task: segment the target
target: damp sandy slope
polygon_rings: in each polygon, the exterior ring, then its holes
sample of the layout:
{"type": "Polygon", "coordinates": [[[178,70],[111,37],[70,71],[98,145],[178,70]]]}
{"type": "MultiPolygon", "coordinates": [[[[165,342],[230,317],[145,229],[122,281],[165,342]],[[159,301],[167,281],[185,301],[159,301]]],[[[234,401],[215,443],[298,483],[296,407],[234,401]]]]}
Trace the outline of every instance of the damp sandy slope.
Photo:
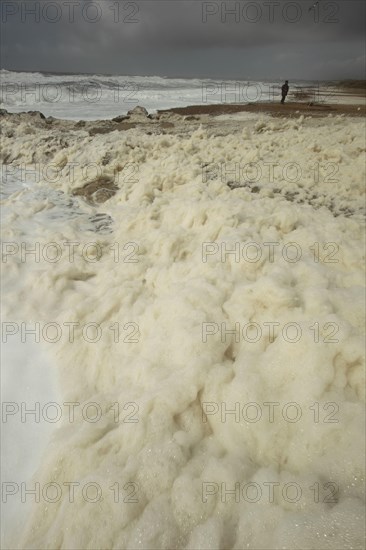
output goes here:
{"type": "MultiPolygon", "coordinates": [[[[16,255],[9,257],[3,272],[15,282],[7,288],[4,310],[10,319],[16,303],[18,317],[24,321],[99,324],[103,332],[98,342],[88,343],[77,328],[73,344],[64,337],[49,347],[57,359],[64,402],[99,403],[104,414],[97,423],[86,422],[80,415],[57,426],[53,440],[33,479],[43,486],[51,481],[63,488],[62,497],[52,504],[41,498],[15,544],[21,548],[88,548],[297,549],[363,548],[364,356],[364,119],[338,116],[318,118],[300,116],[289,119],[262,115],[216,120],[209,116],[188,121],[177,114],[162,114],[160,118],[127,120],[136,127],[117,127],[127,121],[78,124],[22,115],[3,116],[2,157],[13,171],[26,165],[50,163],[63,169],[56,179],[41,177],[40,186],[83,198],[80,190],[95,184],[95,177],[84,171],[89,162],[97,163],[103,188],[109,180],[109,195],[84,194],[91,215],[106,213],[112,218],[111,233],[93,236],[103,254],[95,263],[76,253],[72,264],[66,251],[58,262],[22,263],[16,255]],[[68,492],[69,482],[99,484],[103,497],[89,503],[77,489],[72,503],[68,492]],[[289,323],[302,329],[297,342],[281,330],[289,323]],[[301,491],[300,498],[282,498],[287,482],[301,491]],[[294,423],[281,414],[289,403],[296,403],[287,415],[302,414],[294,423]],[[260,336],[240,330],[251,322],[263,330],[260,336]],[[239,324],[240,335],[220,335],[221,324],[231,331],[239,324]],[[279,403],[271,422],[266,403],[279,403]],[[262,413],[255,423],[248,402],[262,413]],[[234,411],[239,403],[239,414],[223,415],[223,407],[234,411]],[[264,328],[275,322],[273,337],[264,328]],[[263,491],[258,498],[244,487],[263,491]],[[240,494],[225,494],[237,484],[240,494]],[[264,243],[273,243],[273,258],[264,243]],[[238,249],[240,255],[220,253],[238,249]],[[116,402],[121,414],[116,422],[116,402]],[[133,488],[135,502],[128,501],[133,488]],[[269,485],[275,490],[269,499],[269,485]]],[[[34,239],[41,243],[88,242],[73,223],[35,229],[34,239]]],[[[31,220],[36,210],[18,197],[8,198],[7,206],[14,202],[14,219],[31,220]]],[[[4,232],[5,241],[21,240],[15,221],[4,232]]],[[[38,208],[52,208],[46,200],[38,208]]]]}

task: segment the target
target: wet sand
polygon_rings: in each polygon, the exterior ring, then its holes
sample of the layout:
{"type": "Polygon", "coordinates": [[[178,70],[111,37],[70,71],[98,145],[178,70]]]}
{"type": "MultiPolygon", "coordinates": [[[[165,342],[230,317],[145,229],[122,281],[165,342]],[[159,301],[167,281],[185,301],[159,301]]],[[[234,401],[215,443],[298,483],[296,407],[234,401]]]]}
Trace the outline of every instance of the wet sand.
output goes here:
{"type": "Polygon", "coordinates": [[[366,116],[366,104],[361,105],[357,104],[346,104],[336,103],[332,104],[297,102],[290,102],[283,104],[270,102],[272,103],[227,104],[205,105],[196,105],[180,108],[176,108],[158,111],[159,114],[166,113],[172,113],[184,116],[189,116],[208,115],[215,116],[245,112],[266,114],[277,117],[295,117],[300,115],[315,116],[340,115],[353,116],[366,116]]]}

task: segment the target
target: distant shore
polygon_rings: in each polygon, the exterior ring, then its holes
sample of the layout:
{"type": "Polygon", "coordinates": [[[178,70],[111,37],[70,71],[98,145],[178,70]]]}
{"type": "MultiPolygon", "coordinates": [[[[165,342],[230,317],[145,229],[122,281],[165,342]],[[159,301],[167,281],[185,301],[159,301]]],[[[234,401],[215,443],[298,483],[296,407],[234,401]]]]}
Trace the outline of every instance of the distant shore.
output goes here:
{"type": "Polygon", "coordinates": [[[189,116],[206,115],[217,116],[225,114],[234,114],[242,112],[259,113],[268,114],[272,116],[279,116],[284,117],[298,115],[322,116],[333,115],[362,116],[366,116],[366,104],[361,105],[357,104],[345,104],[335,103],[329,104],[308,102],[290,102],[283,104],[271,102],[267,103],[233,104],[197,105],[182,107],[158,111],[158,113],[172,113],[184,116],[189,116]]]}
{"type": "Polygon", "coordinates": [[[301,116],[305,116],[317,118],[341,115],[349,117],[366,117],[366,101],[362,101],[362,96],[357,92],[355,102],[351,100],[347,103],[336,102],[330,103],[306,101],[289,101],[284,104],[277,102],[202,104],[158,110],[158,111],[150,114],[142,107],[137,107],[125,115],[120,115],[111,119],[85,120],[79,120],[65,119],[45,116],[39,111],[26,111],[18,113],[11,113],[4,109],[0,109],[0,117],[15,122],[18,118],[24,120],[30,117],[35,123],[43,125],[61,126],[65,129],[82,129],[92,135],[109,133],[115,131],[125,131],[137,127],[146,131],[150,130],[154,133],[174,133],[177,125],[189,132],[195,125],[214,123],[215,118],[221,116],[234,116],[243,113],[263,115],[268,115],[272,117],[291,118],[297,118],[301,116]]]}

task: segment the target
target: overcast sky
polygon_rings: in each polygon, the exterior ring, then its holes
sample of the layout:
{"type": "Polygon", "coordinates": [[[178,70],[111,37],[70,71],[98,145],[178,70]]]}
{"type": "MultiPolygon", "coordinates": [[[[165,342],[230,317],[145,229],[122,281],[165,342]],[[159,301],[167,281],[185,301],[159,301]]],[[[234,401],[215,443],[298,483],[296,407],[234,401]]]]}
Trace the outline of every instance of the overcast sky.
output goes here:
{"type": "Polygon", "coordinates": [[[0,67],[13,70],[98,73],[111,74],[256,79],[306,79],[317,80],[349,78],[365,78],[365,0],[321,0],[309,11],[315,0],[247,0],[208,1],[198,0],[67,0],[39,1],[1,0],[2,52],[0,67]]]}

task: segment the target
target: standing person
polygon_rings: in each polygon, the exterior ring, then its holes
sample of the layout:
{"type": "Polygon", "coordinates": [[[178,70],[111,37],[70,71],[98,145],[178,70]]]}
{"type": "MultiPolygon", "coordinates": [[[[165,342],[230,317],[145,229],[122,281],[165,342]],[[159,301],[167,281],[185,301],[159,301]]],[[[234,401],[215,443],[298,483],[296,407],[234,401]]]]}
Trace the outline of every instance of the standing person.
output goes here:
{"type": "Polygon", "coordinates": [[[288,94],[289,88],[288,84],[288,80],[286,80],[284,86],[283,84],[281,89],[282,91],[282,95],[281,104],[284,104],[286,97],[288,94]]]}

